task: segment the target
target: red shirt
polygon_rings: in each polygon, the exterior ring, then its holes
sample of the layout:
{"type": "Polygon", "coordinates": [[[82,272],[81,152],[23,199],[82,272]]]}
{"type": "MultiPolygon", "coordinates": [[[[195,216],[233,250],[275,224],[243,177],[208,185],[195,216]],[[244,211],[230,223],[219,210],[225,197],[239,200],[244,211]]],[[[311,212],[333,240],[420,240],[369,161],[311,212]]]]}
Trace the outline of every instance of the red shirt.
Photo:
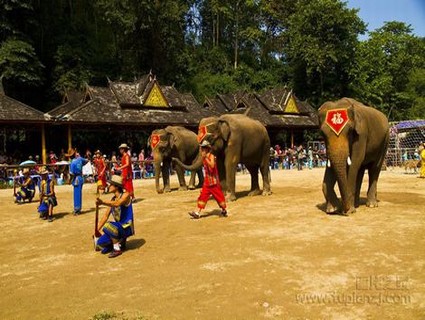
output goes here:
{"type": "Polygon", "coordinates": [[[105,169],[106,165],[104,159],[101,157],[99,158],[94,159],[94,163],[96,168],[97,173],[99,176],[103,176],[105,173],[105,169]]]}
{"type": "MultiPolygon", "coordinates": [[[[215,166],[211,168],[208,164],[205,157],[205,159],[203,159],[204,173],[205,171],[204,185],[206,186],[210,186],[219,184],[219,182],[218,169],[216,163],[215,166]]],[[[212,156],[215,160],[215,156],[210,153],[207,156],[210,160],[212,156]]]]}
{"type": "Polygon", "coordinates": [[[128,153],[124,153],[121,160],[121,166],[129,165],[122,169],[122,173],[121,176],[126,179],[131,179],[132,177],[132,169],[130,155],[129,157],[128,153]]]}

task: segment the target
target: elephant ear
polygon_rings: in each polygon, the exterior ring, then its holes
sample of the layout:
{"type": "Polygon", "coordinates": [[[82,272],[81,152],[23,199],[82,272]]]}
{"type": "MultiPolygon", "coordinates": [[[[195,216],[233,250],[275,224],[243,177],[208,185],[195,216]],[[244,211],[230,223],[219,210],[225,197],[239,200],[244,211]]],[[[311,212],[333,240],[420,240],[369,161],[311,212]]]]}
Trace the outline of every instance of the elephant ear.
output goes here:
{"type": "Polygon", "coordinates": [[[179,135],[174,132],[167,132],[167,134],[166,136],[171,150],[172,149],[176,147],[179,148],[178,146],[179,146],[181,142],[181,137],[180,139],[179,135]]]}
{"type": "Polygon", "coordinates": [[[364,131],[364,122],[362,116],[359,112],[356,112],[357,107],[358,107],[353,99],[346,99],[350,101],[350,105],[348,109],[348,113],[349,117],[353,124],[353,128],[355,132],[359,135],[364,131]]]}
{"type": "Polygon", "coordinates": [[[230,132],[230,127],[227,121],[220,120],[219,123],[219,129],[222,137],[224,141],[228,141],[231,131],[230,132]]]}

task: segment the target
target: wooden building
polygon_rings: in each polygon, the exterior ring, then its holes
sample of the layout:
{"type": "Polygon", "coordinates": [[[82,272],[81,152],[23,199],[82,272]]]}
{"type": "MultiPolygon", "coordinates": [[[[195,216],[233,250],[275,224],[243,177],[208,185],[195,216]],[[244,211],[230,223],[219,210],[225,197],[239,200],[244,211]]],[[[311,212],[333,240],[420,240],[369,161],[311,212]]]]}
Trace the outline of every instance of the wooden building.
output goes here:
{"type": "Polygon", "coordinates": [[[215,98],[207,98],[202,106],[208,110],[217,115],[225,113],[243,113],[247,112],[249,116],[259,121],[265,125],[270,135],[276,134],[280,131],[284,130],[288,131],[291,137],[291,145],[294,145],[294,133],[307,129],[318,129],[318,119],[317,112],[311,105],[304,101],[299,100],[292,91],[284,87],[280,87],[266,91],[261,94],[239,91],[234,93],[223,95],[218,94],[215,98]]]}
{"type": "Polygon", "coordinates": [[[49,120],[44,113],[29,106],[10,97],[5,94],[1,81],[0,82],[0,140],[2,152],[12,153],[17,149],[26,150],[31,144],[39,146],[41,149],[41,158],[45,164],[47,155],[46,150],[46,140],[45,127],[49,120]],[[34,137],[38,137],[36,141],[34,141],[34,137]],[[15,137],[12,139],[9,137],[15,137]]]}
{"type": "MultiPolygon", "coordinates": [[[[178,92],[174,86],[166,86],[160,85],[155,76],[150,73],[133,82],[112,81],[108,80],[108,86],[102,87],[86,85],[84,89],[79,91],[65,91],[61,104],[45,114],[6,96],[1,89],[0,94],[0,123],[5,137],[7,128],[14,128],[18,125],[29,130],[39,130],[41,134],[41,147],[44,164],[46,160],[46,132],[49,145],[59,141],[62,149],[69,148],[76,143],[73,133],[82,133],[79,135],[85,137],[86,133],[92,133],[94,137],[105,135],[110,140],[111,132],[121,131],[130,134],[138,131],[143,133],[145,137],[154,129],[171,125],[180,125],[196,131],[201,118],[228,113],[243,113],[248,112],[249,116],[263,123],[271,136],[283,131],[290,133],[292,145],[294,134],[306,129],[318,129],[317,112],[306,102],[300,101],[291,90],[284,87],[268,90],[261,94],[242,91],[229,94],[218,94],[213,98],[207,98],[201,106],[192,95],[178,92]]],[[[115,141],[107,141],[111,143],[109,149],[116,149],[115,141]]]]}
{"type": "Polygon", "coordinates": [[[85,90],[78,92],[74,91],[65,93],[62,104],[47,113],[52,122],[62,125],[66,125],[68,129],[68,147],[72,145],[72,131],[92,128],[98,130],[143,130],[149,132],[156,128],[171,125],[178,125],[196,129],[200,120],[210,115],[210,111],[202,109],[192,94],[181,94],[172,86],[161,86],[151,73],[134,82],[127,82],[109,81],[107,87],[86,86],[85,90]]]}

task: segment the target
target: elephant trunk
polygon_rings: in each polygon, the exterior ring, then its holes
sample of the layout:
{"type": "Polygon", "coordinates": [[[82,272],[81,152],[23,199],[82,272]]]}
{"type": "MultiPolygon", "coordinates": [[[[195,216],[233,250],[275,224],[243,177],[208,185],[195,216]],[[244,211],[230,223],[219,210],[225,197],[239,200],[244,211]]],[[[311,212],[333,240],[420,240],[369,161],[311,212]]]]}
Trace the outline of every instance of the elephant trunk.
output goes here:
{"type": "Polygon", "coordinates": [[[343,207],[343,212],[346,213],[350,211],[352,202],[353,194],[352,195],[353,189],[348,183],[348,166],[351,165],[351,160],[349,156],[348,146],[341,148],[332,148],[330,151],[328,148],[328,164],[333,168],[337,181],[341,196],[342,203],[343,207]]]}
{"type": "Polygon", "coordinates": [[[160,158],[159,160],[155,159],[154,161],[154,165],[155,181],[155,186],[157,193],[161,193],[162,191],[160,187],[160,183],[159,181],[161,174],[162,167],[161,164],[162,164],[160,158]]]}
{"type": "Polygon", "coordinates": [[[201,153],[202,152],[198,152],[197,157],[193,160],[192,164],[188,165],[185,164],[177,158],[173,158],[173,162],[174,160],[176,164],[180,166],[186,170],[195,171],[202,167],[203,161],[201,153]]]}

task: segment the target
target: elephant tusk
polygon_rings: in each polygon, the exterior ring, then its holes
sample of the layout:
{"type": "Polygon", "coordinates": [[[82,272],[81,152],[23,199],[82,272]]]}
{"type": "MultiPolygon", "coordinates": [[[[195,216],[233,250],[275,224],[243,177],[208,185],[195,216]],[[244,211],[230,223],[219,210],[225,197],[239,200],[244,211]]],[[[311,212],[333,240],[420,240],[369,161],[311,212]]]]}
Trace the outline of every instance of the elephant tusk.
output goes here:
{"type": "Polygon", "coordinates": [[[331,167],[331,163],[329,159],[327,161],[327,167],[331,168],[329,167],[331,167]]]}
{"type": "Polygon", "coordinates": [[[350,156],[348,156],[347,161],[348,166],[350,166],[352,163],[350,156]]]}

